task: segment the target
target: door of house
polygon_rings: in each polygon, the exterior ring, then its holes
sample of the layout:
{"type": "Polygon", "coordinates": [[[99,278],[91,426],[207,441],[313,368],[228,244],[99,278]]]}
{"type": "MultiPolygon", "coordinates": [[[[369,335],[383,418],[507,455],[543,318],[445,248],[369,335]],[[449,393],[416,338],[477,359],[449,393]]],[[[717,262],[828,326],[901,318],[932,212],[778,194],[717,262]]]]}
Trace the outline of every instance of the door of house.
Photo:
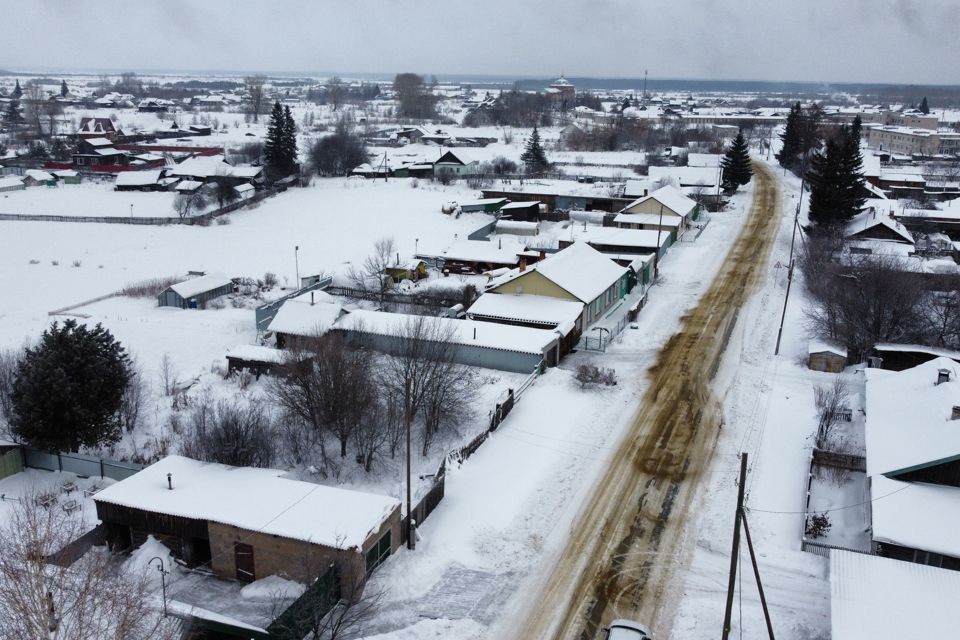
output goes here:
{"type": "Polygon", "coordinates": [[[235,555],[236,577],[239,580],[245,582],[252,582],[256,580],[255,571],[253,547],[249,544],[236,542],[234,545],[235,555]]]}

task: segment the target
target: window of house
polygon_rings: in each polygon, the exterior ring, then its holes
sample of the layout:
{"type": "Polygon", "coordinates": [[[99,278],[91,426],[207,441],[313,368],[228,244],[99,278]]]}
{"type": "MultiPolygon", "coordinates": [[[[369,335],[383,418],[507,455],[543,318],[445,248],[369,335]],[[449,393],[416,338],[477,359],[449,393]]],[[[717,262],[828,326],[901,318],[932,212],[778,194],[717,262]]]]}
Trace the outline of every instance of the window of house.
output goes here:
{"type": "Polygon", "coordinates": [[[389,528],[380,539],[367,551],[366,558],[366,572],[368,576],[387,559],[391,552],[391,536],[392,532],[389,528]]]}

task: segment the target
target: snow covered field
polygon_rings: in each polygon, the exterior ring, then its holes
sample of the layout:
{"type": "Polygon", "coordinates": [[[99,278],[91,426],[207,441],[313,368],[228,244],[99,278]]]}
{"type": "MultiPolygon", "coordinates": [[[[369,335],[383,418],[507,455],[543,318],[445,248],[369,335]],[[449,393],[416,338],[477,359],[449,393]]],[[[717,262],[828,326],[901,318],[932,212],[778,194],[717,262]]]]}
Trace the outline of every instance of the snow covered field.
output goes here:
{"type": "Polygon", "coordinates": [[[112,182],[87,183],[76,185],[59,184],[55,187],[37,186],[18,191],[0,193],[0,213],[39,215],[116,217],[153,217],[176,218],[178,214],[173,208],[175,194],[171,192],[141,192],[135,191],[115,192],[112,182]]]}

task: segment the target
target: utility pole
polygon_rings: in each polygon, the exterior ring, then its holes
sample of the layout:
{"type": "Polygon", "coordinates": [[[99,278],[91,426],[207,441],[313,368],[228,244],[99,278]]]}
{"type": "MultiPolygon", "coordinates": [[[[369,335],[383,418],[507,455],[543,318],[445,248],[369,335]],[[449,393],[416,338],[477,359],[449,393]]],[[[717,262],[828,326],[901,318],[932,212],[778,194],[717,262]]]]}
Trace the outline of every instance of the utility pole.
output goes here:
{"type": "Polygon", "coordinates": [[[748,455],[744,451],[741,455],[741,466],[739,480],[737,504],[732,546],[728,588],[722,635],[722,640],[728,640],[730,631],[733,601],[737,575],[740,539],[740,524],[742,518],[748,455]]]}
{"type": "Polygon", "coordinates": [[[300,282],[299,269],[298,256],[299,246],[295,244],[295,271],[296,277],[295,286],[295,290],[300,290],[300,282]]]}
{"type": "Polygon", "coordinates": [[[801,209],[804,190],[807,167],[808,149],[804,154],[801,170],[801,179],[800,192],[795,212],[792,231],[790,252],[788,266],[788,281],[782,313],[775,349],[775,355],[779,355],[779,352],[785,319],[785,315],[794,271],[794,255],[796,232],[799,225],[799,214],[801,209]]]}
{"type": "Polygon", "coordinates": [[[644,75],[643,96],[642,100],[645,105],[648,97],[647,92],[647,78],[648,72],[645,68],[644,75]]]}
{"type": "Polygon", "coordinates": [[[768,607],[762,585],[757,562],[749,530],[746,514],[744,511],[741,516],[745,535],[757,585],[760,599],[770,640],[774,640],[774,633],[768,607]]]}
{"type": "Polygon", "coordinates": [[[407,521],[407,547],[410,551],[415,549],[411,488],[411,418],[410,395],[410,380],[408,376],[405,381],[404,402],[404,417],[406,441],[406,499],[407,521]]]}
{"type": "Polygon", "coordinates": [[[654,278],[655,281],[658,275],[658,271],[660,252],[660,241],[662,229],[663,211],[663,205],[664,204],[660,203],[660,208],[658,228],[657,239],[657,245],[655,251],[654,278]]]}

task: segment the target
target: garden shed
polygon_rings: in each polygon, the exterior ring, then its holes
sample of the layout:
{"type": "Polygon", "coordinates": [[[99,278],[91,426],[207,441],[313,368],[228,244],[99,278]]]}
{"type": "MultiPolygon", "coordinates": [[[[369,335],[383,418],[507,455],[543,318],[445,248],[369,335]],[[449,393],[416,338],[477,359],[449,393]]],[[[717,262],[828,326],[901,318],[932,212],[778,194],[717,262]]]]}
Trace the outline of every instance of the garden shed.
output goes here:
{"type": "Polygon", "coordinates": [[[842,372],[847,365],[847,350],[843,347],[822,341],[812,340],[808,346],[808,368],[812,370],[825,372],[838,373],[842,372]]]}
{"type": "Polygon", "coordinates": [[[214,299],[233,292],[233,283],[231,279],[222,274],[216,273],[211,273],[183,281],[169,287],[158,295],[158,306],[164,306],[177,307],[183,309],[193,309],[204,308],[207,303],[214,299]]]}

